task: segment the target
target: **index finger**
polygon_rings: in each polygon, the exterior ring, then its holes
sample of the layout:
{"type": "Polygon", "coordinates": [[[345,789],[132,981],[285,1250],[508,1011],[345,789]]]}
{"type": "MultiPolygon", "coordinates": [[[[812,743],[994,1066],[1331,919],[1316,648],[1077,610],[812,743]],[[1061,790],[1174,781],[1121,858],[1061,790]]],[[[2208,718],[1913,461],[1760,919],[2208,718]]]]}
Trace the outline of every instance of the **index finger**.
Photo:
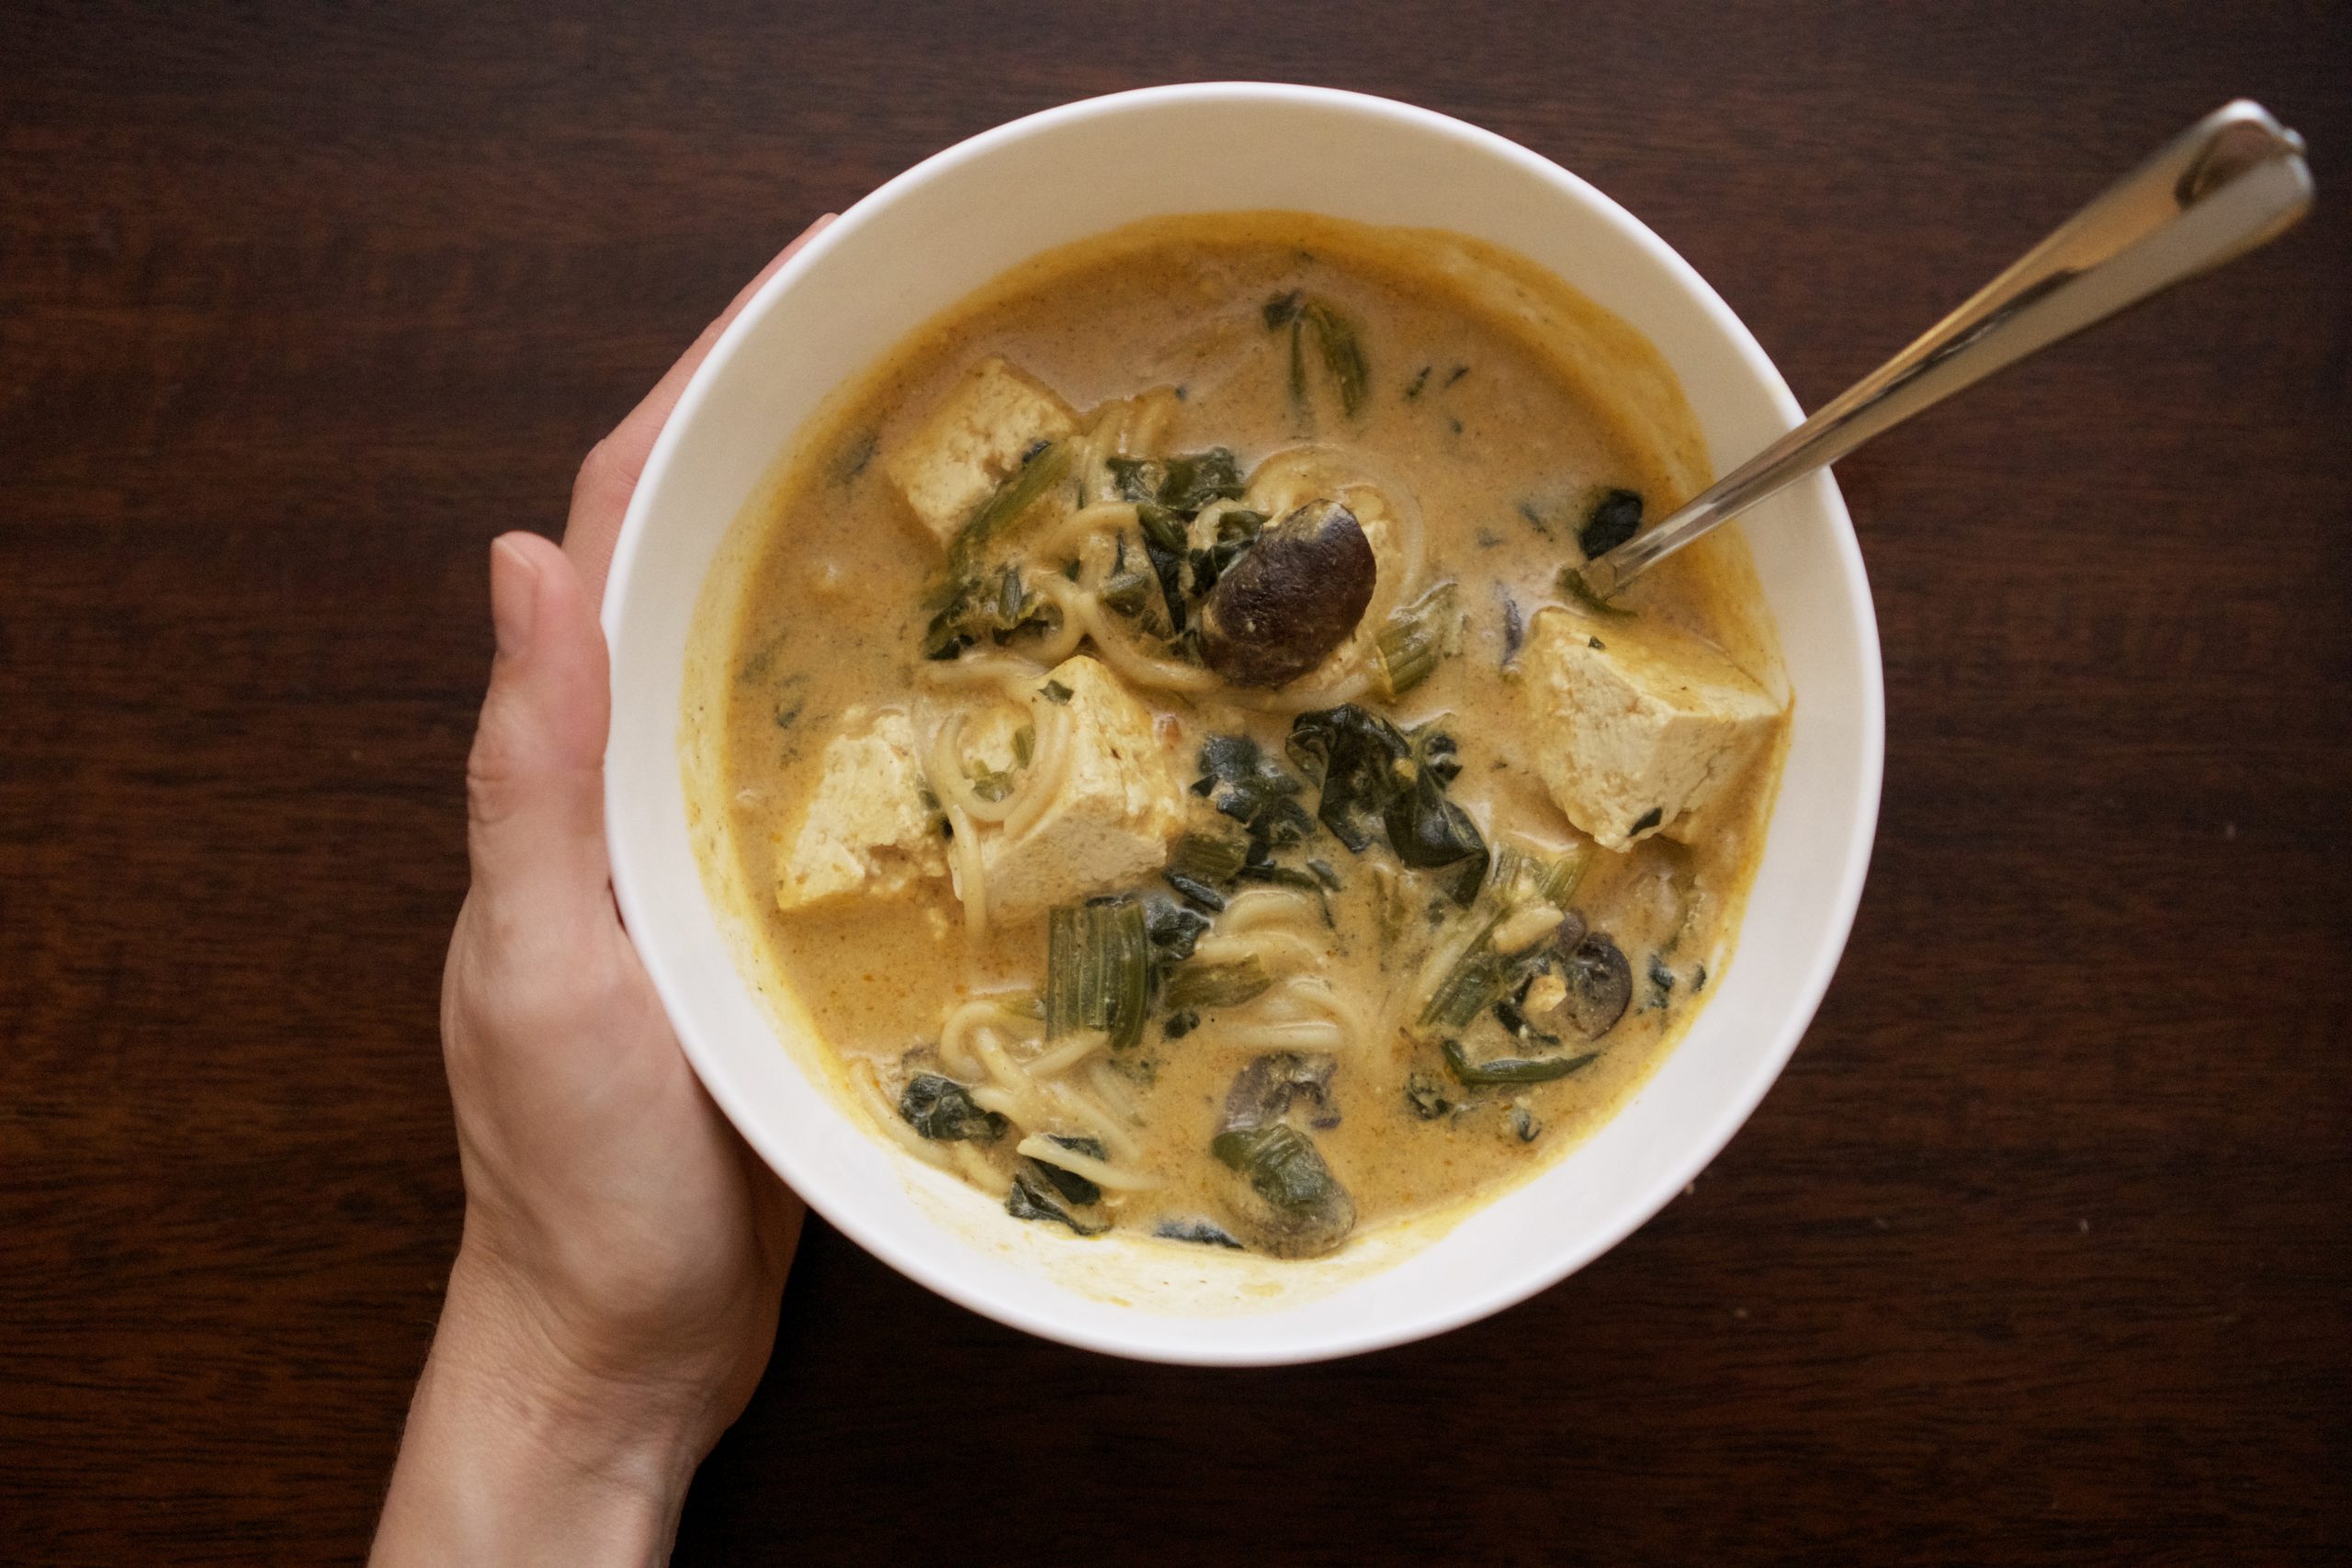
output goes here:
{"type": "Polygon", "coordinates": [[[762,268],[660,379],[650,392],[586,456],[576,479],[563,543],[593,600],[600,600],[624,514],[654,443],[689,381],[720,335],[769,278],[837,215],[823,214],[762,268]]]}

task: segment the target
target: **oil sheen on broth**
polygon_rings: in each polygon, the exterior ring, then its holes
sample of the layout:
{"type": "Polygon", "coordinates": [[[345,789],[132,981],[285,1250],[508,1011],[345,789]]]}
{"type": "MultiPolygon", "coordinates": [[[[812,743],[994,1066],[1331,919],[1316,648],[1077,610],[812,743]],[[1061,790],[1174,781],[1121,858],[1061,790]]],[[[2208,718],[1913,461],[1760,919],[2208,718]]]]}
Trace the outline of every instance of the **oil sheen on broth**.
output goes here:
{"type": "Polygon", "coordinates": [[[1789,696],[1743,547],[1728,531],[1670,561],[1606,607],[1578,598],[1562,570],[1667,513],[1707,477],[1688,410],[1649,345],[1544,273],[1465,239],[1268,213],[1152,220],[1031,262],[914,334],[805,432],[705,599],[724,640],[701,712],[717,740],[705,838],[762,949],[838,1055],[851,1097],[910,1154],[983,1189],[1020,1222],[1304,1258],[1372,1228],[1492,1194],[1605,1120],[1688,1025],[1726,961],[1780,763],[1789,696]]]}

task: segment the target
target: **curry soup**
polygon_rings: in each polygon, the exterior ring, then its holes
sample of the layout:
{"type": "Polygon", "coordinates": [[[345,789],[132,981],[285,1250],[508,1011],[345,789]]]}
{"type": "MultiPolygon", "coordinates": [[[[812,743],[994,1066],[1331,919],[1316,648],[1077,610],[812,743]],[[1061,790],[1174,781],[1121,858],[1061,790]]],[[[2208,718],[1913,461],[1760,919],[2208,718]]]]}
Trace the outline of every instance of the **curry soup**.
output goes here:
{"type": "Polygon", "coordinates": [[[842,1060],[853,1096],[907,1152],[1000,1198],[1014,1221],[1299,1258],[1329,1253],[1363,1230],[1491,1193],[1589,1132],[1639,1083],[1695,1014],[1727,958],[1777,776],[1790,697],[1743,547],[1728,532],[1673,558],[1608,606],[1578,597],[1562,571],[1671,511],[1706,479],[1695,427],[1654,350],[1546,274],[1462,238],[1266,212],[1152,220],[1032,261],[916,333],[804,432],[707,597],[722,672],[688,711],[715,730],[717,768],[701,807],[761,947],[842,1060]]]}

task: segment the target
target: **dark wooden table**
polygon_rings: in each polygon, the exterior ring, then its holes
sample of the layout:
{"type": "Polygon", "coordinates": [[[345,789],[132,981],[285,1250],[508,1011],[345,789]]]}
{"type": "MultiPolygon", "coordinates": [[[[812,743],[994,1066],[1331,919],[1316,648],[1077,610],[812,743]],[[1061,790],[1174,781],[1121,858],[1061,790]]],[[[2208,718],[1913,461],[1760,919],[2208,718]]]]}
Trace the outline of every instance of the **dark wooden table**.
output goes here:
{"type": "Polygon", "coordinates": [[[504,527],[558,528],[576,460],[782,239],[940,146],[1055,102],[1152,82],[1245,74],[1363,88],[1467,117],[1555,158],[1629,205],[1716,284],[1811,403],[1876,362],[2162,138],[2234,94],[2257,96],[2311,139],[2323,207],[2277,248],[1990,387],[1844,465],[1886,637],[1890,762],[1873,878],[1838,985],[1772,1098],[1694,1190],[1604,1259],[1530,1304],[1434,1342],[1331,1365],[1243,1375],[1126,1365],[1028,1339],[929,1296],[819,1225],[804,1244],[766,1385],[697,1482],[682,1562],[1531,1562],[1590,1557],[2311,1561],[2352,1543],[2352,26],[2341,6],[1762,6],[900,5],[808,6],[377,9],[16,5],[0,11],[0,1562],[311,1561],[362,1551],[453,1247],[460,1198],[435,1032],[441,950],[464,883],[460,770],[488,655],[483,546],[504,527]]]}

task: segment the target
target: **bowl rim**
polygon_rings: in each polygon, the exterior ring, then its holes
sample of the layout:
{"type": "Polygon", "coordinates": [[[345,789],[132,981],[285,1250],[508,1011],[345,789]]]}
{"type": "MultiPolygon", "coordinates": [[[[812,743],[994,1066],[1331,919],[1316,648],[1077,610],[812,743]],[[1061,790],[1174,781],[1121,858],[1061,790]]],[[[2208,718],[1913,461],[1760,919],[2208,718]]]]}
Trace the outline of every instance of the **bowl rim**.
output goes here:
{"type": "MultiPolygon", "coordinates": [[[[899,1245],[808,1176],[794,1146],[766,1127],[724,1063],[702,1044],[670,1000],[676,985],[662,956],[631,936],[690,1064],[740,1136],[814,1210],[859,1246],[915,1282],[986,1318],[1049,1340],[1102,1353],[1170,1364],[1234,1366],[1294,1364],[1355,1355],[1435,1336],[1507,1310],[1582,1269],[1651,1220],[1718,1156],[1778,1080],[1817,1012],[1849,942],[1870,864],[1883,789],[1884,742],[1883,666],[1873,603],[1852,522],[1833,477],[1826,468],[1795,487],[1826,515],[1856,642],[1861,689],[1857,720],[1860,771],[1839,881],[1829,902],[1823,942],[1767,1048],[1754,1055],[1745,1080],[1610,1224],[1475,1293],[1446,1296],[1422,1310],[1298,1346],[1253,1346],[1245,1330],[1202,1345],[1162,1345],[1148,1335],[1102,1332],[994,1297],[930,1254],[899,1245]]],[[[1278,102],[1385,119],[1453,141],[1470,155],[1500,160],[1555,187],[1616,230],[1684,293],[1792,429],[1803,409],[1753,334],[1696,269],[1629,210],[1569,170],[1496,132],[1419,106],[1343,89],[1258,81],[1210,81],[1151,86],[1077,100],[1007,121],[933,153],[860,198],[807,243],[753,294],[698,366],[651,448],[625,515],[606,577],[599,617],[610,649],[616,648],[654,497],[680,444],[728,366],[767,312],[825,257],[909,191],[941,179],[1009,143],[1091,119],[1173,104],[1278,102]]],[[[647,929],[633,870],[615,852],[611,878],[624,925],[632,932],[647,929]]],[[[609,785],[605,816],[608,842],[623,840],[609,785]]]]}

